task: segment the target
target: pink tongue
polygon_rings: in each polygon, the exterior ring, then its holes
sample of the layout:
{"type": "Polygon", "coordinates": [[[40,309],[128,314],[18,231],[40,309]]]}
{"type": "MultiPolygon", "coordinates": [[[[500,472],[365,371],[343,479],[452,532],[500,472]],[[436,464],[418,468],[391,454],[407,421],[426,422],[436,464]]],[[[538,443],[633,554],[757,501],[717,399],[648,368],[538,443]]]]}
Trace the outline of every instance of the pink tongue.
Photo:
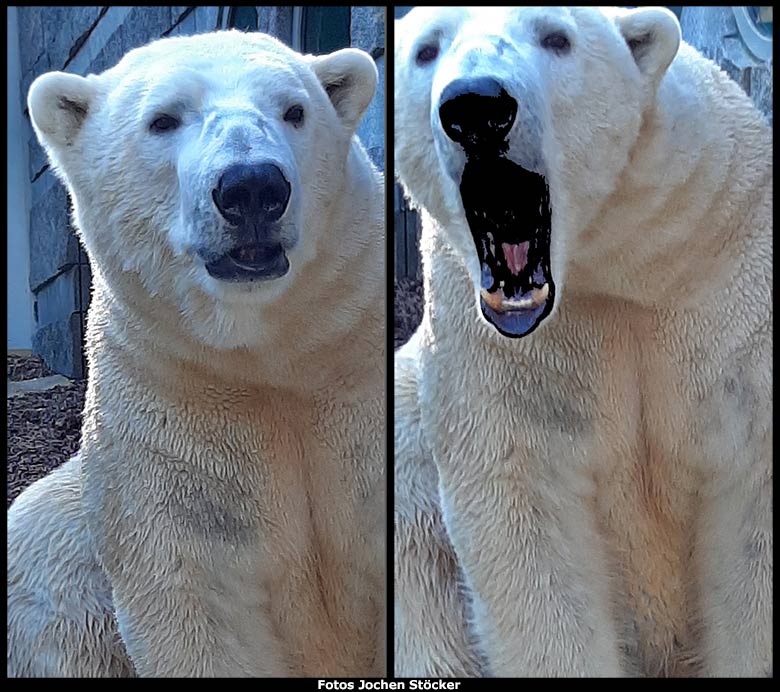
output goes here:
{"type": "Polygon", "coordinates": [[[529,240],[518,244],[514,244],[502,243],[502,247],[508,267],[514,276],[519,274],[527,264],[529,245],[529,240]]]}

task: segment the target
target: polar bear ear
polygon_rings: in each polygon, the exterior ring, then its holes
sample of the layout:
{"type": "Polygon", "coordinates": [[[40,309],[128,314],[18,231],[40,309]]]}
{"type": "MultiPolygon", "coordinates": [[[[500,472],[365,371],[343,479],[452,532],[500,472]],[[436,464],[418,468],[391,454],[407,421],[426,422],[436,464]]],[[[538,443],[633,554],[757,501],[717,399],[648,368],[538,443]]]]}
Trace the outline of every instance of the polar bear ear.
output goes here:
{"type": "Polygon", "coordinates": [[[92,106],[96,91],[94,82],[78,75],[60,72],[51,72],[40,76],[32,83],[28,96],[28,108],[33,125],[42,142],[56,148],[70,145],[80,130],[92,106]]]}
{"type": "Polygon", "coordinates": [[[674,14],[666,8],[643,8],[629,11],[617,17],[617,24],[642,74],[654,81],[660,80],[676,55],[681,41],[681,32],[679,22],[674,14]]]}
{"type": "Polygon", "coordinates": [[[355,131],[376,90],[378,79],[378,72],[373,59],[365,51],[349,48],[326,55],[312,58],[310,65],[329,97],[338,115],[349,129],[355,131]]]}

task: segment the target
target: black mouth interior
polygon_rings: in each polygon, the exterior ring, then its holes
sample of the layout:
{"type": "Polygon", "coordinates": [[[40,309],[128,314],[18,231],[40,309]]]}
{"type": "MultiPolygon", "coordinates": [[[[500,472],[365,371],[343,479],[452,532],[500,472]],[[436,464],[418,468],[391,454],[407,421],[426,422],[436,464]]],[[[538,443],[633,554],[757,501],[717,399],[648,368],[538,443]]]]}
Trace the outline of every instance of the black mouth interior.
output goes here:
{"type": "Polygon", "coordinates": [[[460,186],[463,205],[481,265],[483,297],[482,308],[484,316],[504,335],[517,338],[529,334],[548,316],[553,307],[555,290],[550,268],[550,249],[551,215],[549,189],[544,176],[527,170],[504,157],[502,150],[483,151],[466,150],[467,159],[460,186]]]}
{"type": "Polygon", "coordinates": [[[237,247],[216,259],[205,264],[206,269],[210,276],[217,279],[234,282],[259,281],[270,280],[281,277],[289,271],[289,261],[281,244],[248,244],[237,247]]]}

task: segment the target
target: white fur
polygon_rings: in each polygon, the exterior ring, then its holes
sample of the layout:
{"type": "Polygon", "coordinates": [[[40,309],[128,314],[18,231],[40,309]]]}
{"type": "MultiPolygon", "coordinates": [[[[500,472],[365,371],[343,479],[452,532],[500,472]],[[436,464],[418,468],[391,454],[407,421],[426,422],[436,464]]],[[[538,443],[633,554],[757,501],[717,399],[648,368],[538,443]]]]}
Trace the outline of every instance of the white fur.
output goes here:
{"type": "Polygon", "coordinates": [[[748,98],[723,72],[680,40],[679,25],[667,9],[536,8],[416,8],[396,24],[395,162],[400,181],[423,217],[422,247],[426,300],[423,322],[414,338],[396,354],[396,505],[397,674],[447,673],[537,676],[707,675],[760,676],[771,672],[772,570],[771,487],[771,302],[772,193],[771,132],[748,98]],[[484,319],[479,308],[479,264],[457,189],[466,157],[441,133],[437,97],[452,79],[465,75],[494,75],[519,100],[518,116],[509,136],[508,158],[547,176],[552,208],[552,273],[557,286],[555,310],[532,335],[507,340],[484,319]],[[564,56],[541,47],[540,36],[551,27],[568,33],[573,48],[564,56]],[[440,48],[435,62],[419,66],[413,58],[421,45],[433,42],[440,48]],[[435,625],[413,614],[430,613],[439,619],[435,625]]]}
{"type": "Polygon", "coordinates": [[[325,56],[301,56],[265,34],[225,32],[159,41],[129,53],[115,68],[86,78],[58,73],[41,76],[31,86],[29,101],[32,124],[73,199],[75,224],[90,257],[94,280],[88,330],[89,377],[80,458],[26,490],[9,510],[9,673],[31,675],[249,676],[268,675],[378,675],[383,672],[384,574],[383,468],[384,378],[383,182],[353,133],[376,89],[377,71],[369,55],[352,49],[325,56]],[[291,269],[282,279],[252,284],[223,284],[210,276],[194,250],[201,244],[225,248],[226,231],[211,193],[226,166],[260,161],[275,162],[291,185],[291,199],[281,223],[291,269]],[[150,123],[161,113],[177,116],[183,125],[168,133],[150,132],[150,123]],[[293,104],[304,107],[304,125],[296,128],[283,117],[293,104]],[[43,553],[57,569],[40,564],[43,553]]]}

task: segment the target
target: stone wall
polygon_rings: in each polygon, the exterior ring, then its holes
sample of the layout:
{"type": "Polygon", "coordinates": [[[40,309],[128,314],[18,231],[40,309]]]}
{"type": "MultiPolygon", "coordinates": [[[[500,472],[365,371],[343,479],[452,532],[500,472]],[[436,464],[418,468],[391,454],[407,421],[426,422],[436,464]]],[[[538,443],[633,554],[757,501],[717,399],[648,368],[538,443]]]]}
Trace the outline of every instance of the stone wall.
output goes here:
{"type": "Polygon", "coordinates": [[[375,164],[381,169],[385,170],[385,8],[372,6],[351,7],[351,22],[350,29],[351,45],[366,51],[375,59],[379,73],[379,84],[376,95],[370,105],[358,130],[358,135],[375,164]]]}
{"type": "MultiPolygon", "coordinates": [[[[45,154],[36,140],[26,109],[25,137],[29,151],[28,177],[30,186],[30,287],[34,297],[35,324],[33,338],[33,352],[39,354],[53,370],[70,377],[84,377],[85,371],[82,349],[86,310],[89,302],[90,276],[88,261],[75,236],[69,221],[69,208],[66,191],[49,169],[45,154]]],[[[24,102],[30,85],[37,76],[50,70],[62,70],[79,74],[98,73],[114,65],[127,51],[160,37],[208,32],[225,26],[229,7],[18,7],[21,81],[19,98],[24,102]]],[[[365,49],[376,59],[382,77],[378,96],[371,105],[359,132],[375,164],[384,167],[384,7],[355,7],[351,13],[351,43],[365,49]]],[[[290,43],[292,32],[292,7],[260,7],[255,8],[258,29],[290,43]]]]}
{"type": "Polygon", "coordinates": [[[747,48],[739,34],[734,13],[731,7],[710,7],[683,7],[680,18],[683,39],[715,62],[735,80],[753,100],[756,106],[765,114],[770,125],[773,125],[772,86],[773,63],[757,60],[747,48]]]}
{"type": "Polygon", "coordinates": [[[18,97],[21,78],[21,68],[18,60],[20,39],[18,28],[18,13],[16,7],[7,7],[7,53],[9,57],[7,71],[7,238],[7,351],[30,351],[33,330],[33,314],[32,295],[29,289],[30,248],[29,241],[30,193],[27,160],[26,124],[22,104],[18,97]]]}

